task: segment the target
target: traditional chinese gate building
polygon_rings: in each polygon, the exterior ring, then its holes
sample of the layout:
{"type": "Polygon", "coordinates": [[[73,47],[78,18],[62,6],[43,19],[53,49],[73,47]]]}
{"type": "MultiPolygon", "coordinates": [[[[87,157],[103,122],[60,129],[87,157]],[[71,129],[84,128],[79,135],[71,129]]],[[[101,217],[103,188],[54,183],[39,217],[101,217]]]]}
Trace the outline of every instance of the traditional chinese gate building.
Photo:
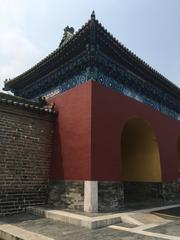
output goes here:
{"type": "Polygon", "coordinates": [[[109,211],[121,209],[128,201],[175,200],[179,197],[176,188],[180,163],[180,92],[178,87],[173,84],[130,51],[111,35],[95,18],[96,14],[92,13],[91,18],[82,28],[75,33],[73,28],[65,28],[64,36],[58,48],[44,59],[33,67],[16,78],[5,82],[5,90],[11,91],[17,96],[33,101],[38,102],[40,97],[45,97],[50,104],[55,104],[55,109],[58,113],[56,119],[55,134],[53,144],[53,155],[51,163],[49,191],[49,203],[57,206],[81,209],[88,211],[109,211]]]}

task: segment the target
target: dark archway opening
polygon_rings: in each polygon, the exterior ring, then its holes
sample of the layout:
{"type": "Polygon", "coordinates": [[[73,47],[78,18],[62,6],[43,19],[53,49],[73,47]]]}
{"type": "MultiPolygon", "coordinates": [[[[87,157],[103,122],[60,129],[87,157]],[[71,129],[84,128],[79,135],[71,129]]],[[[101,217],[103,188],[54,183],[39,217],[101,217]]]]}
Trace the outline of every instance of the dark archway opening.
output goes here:
{"type": "Polygon", "coordinates": [[[140,118],[131,118],[125,125],[122,134],[122,171],[124,186],[124,192],[125,202],[134,202],[148,200],[156,198],[159,192],[159,184],[162,180],[161,175],[161,169],[159,151],[158,145],[154,131],[150,125],[147,122],[140,118]]]}

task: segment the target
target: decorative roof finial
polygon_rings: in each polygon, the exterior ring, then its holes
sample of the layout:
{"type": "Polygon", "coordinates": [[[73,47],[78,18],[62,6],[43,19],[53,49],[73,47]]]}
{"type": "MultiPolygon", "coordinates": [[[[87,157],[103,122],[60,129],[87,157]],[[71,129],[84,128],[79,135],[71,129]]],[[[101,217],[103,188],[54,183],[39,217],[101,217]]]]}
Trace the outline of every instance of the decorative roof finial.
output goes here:
{"type": "Polygon", "coordinates": [[[91,16],[91,20],[95,20],[95,11],[93,9],[91,16]]]}
{"type": "Polygon", "coordinates": [[[72,27],[66,26],[64,30],[64,34],[62,39],[59,45],[59,47],[60,47],[69,41],[72,37],[74,33],[74,28],[72,27]]]}

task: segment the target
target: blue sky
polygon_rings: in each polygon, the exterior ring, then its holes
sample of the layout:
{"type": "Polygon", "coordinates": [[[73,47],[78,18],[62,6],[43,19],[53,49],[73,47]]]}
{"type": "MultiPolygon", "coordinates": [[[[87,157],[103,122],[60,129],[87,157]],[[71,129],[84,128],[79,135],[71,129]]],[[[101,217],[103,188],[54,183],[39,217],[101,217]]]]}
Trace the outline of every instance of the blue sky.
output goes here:
{"type": "Polygon", "coordinates": [[[180,0],[0,0],[0,90],[3,86],[3,82],[5,78],[12,78],[26,70],[57,48],[63,34],[63,30],[67,25],[72,26],[77,30],[89,19],[92,10],[95,10],[97,19],[121,42],[145,61],[175,84],[180,87],[180,0]]]}

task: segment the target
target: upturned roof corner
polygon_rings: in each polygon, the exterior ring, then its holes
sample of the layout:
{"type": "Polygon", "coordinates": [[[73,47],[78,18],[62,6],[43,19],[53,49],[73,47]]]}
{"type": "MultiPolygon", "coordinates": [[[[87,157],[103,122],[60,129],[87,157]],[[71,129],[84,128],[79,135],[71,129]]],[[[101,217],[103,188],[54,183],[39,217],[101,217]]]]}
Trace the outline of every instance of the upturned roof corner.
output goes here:
{"type": "Polygon", "coordinates": [[[177,99],[180,99],[180,92],[179,88],[162,75],[147,64],[128,49],[108,32],[97,20],[94,11],[93,11],[88,22],[81,27],[78,31],[74,33],[74,28],[67,26],[64,30],[64,35],[58,48],[30,69],[18,76],[5,82],[4,86],[4,90],[9,90],[15,93],[16,92],[26,88],[30,84],[42,78],[52,72],[57,68],[61,68],[62,70],[63,77],[68,77],[70,73],[76,74],[81,70],[90,66],[104,66],[104,69],[109,69],[109,73],[115,72],[119,65],[122,65],[146,81],[160,88],[164,91],[169,93],[177,99]]]}

